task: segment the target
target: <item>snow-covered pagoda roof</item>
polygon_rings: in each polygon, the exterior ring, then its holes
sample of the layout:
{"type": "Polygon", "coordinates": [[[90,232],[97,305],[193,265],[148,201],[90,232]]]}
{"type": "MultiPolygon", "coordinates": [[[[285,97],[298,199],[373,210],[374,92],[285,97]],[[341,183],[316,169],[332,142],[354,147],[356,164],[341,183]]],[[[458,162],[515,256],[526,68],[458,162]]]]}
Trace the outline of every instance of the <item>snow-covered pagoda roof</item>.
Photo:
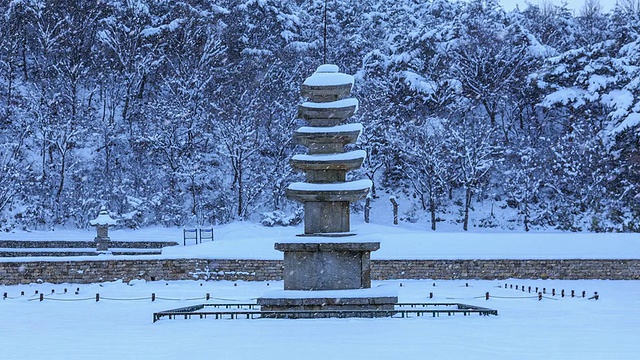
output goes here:
{"type": "Polygon", "coordinates": [[[349,98],[340,100],[327,102],[311,102],[307,101],[302,103],[301,106],[308,108],[315,109],[338,109],[352,107],[358,107],[359,103],[358,99],[354,98],[349,98]]]}
{"type": "Polygon", "coordinates": [[[110,217],[109,213],[105,207],[103,207],[100,211],[98,216],[94,219],[89,222],[91,226],[104,225],[116,225],[117,221],[110,217]]]}
{"type": "Polygon", "coordinates": [[[362,150],[355,150],[348,152],[344,153],[326,154],[298,154],[293,156],[291,160],[298,161],[321,162],[349,161],[364,159],[366,156],[366,151],[362,150]]]}
{"type": "Polygon", "coordinates": [[[289,190],[299,191],[322,192],[331,192],[352,191],[369,190],[372,186],[372,182],[368,179],[361,179],[361,180],[333,183],[324,183],[320,184],[316,183],[296,182],[293,183],[288,186],[289,190]]]}

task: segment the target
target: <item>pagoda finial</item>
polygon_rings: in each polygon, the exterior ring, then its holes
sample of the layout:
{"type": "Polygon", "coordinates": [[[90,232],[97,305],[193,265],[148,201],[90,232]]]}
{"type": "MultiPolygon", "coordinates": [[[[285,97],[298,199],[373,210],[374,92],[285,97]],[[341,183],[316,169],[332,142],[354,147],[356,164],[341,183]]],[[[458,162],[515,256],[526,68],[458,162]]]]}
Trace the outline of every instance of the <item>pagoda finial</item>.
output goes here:
{"type": "Polygon", "coordinates": [[[323,64],[327,64],[327,0],[325,0],[324,3],[324,20],[323,22],[324,26],[323,39],[324,41],[323,64]]]}

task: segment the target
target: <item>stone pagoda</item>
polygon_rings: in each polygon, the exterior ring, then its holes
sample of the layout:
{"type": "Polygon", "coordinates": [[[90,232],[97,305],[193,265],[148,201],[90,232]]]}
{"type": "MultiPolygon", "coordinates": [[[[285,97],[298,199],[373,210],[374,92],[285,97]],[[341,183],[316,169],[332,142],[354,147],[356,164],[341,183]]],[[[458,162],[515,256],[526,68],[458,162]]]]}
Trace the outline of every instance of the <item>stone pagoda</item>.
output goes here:
{"type": "MultiPolygon", "coordinates": [[[[350,228],[350,204],[365,197],[372,185],[370,179],[347,181],[347,172],[361,167],[366,155],[364,150],[345,151],[345,146],[356,142],[364,127],[357,123],[347,123],[347,119],[358,110],[358,100],[349,96],[354,83],[354,77],[340,72],[336,65],[322,65],[302,84],[301,95],[309,100],[298,106],[298,116],[309,124],[295,131],[293,135],[294,141],[308,149],[308,153],[292,156],[291,164],[294,168],[305,172],[306,181],[291,184],[286,191],[286,197],[304,203],[304,233],[294,240],[275,244],[275,249],[284,252],[284,293],[274,292],[257,300],[263,310],[272,311],[287,310],[392,310],[397,300],[396,296],[385,294],[371,288],[370,252],[379,249],[381,243],[361,240],[350,228]]],[[[344,316],[357,316],[353,312],[344,316]]]]}

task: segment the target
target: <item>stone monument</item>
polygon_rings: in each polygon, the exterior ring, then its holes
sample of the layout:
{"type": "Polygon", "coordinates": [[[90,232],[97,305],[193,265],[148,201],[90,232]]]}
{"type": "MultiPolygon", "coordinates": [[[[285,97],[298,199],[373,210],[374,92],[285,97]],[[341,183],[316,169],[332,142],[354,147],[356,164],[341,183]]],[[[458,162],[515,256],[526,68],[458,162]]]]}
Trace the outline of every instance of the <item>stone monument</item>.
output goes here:
{"type": "MultiPolygon", "coordinates": [[[[393,310],[398,297],[376,289],[371,289],[370,252],[379,249],[380,243],[360,239],[350,228],[350,204],[366,197],[372,184],[370,180],[347,181],[347,171],[360,168],[367,153],[362,150],[345,151],[345,146],[356,142],[363,128],[361,124],[345,122],[358,110],[358,100],[349,97],[354,81],[354,77],[340,72],[337,66],[325,64],[319,67],[302,85],[301,94],[309,100],[298,106],[298,117],[307,121],[309,125],[300,128],[293,133],[294,142],[307,147],[309,153],[292,156],[291,163],[292,167],[305,172],[306,181],[291,184],[285,192],[288,198],[304,203],[304,233],[294,240],[275,244],[275,249],[284,252],[284,292],[273,292],[257,300],[263,310],[393,310]]],[[[345,312],[345,316],[357,316],[357,312],[345,312]]]]}
{"type": "Polygon", "coordinates": [[[108,234],[108,230],[109,226],[116,225],[116,220],[112,219],[109,214],[105,206],[103,206],[100,211],[97,217],[89,222],[91,226],[96,226],[96,235],[95,239],[97,251],[100,252],[107,252],[109,247],[110,239],[108,234]]]}

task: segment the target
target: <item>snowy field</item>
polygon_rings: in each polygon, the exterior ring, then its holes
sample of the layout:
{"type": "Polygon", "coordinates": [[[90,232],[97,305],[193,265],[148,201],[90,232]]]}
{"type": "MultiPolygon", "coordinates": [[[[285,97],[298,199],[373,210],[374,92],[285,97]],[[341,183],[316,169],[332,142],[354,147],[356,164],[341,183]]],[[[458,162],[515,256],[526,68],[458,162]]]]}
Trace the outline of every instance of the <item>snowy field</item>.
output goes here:
{"type": "Polygon", "coordinates": [[[459,302],[498,309],[499,316],[456,316],[368,319],[300,319],[296,320],[262,319],[246,320],[180,319],[152,321],[152,312],[203,303],[205,294],[211,293],[211,302],[251,301],[267,291],[283,287],[281,282],[142,282],[81,285],[63,284],[39,284],[0,287],[10,297],[0,303],[0,339],[1,359],[336,359],[635,359],[640,353],[640,281],[567,281],[545,280],[469,281],[405,281],[374,282],[373,286],[383,284],[397,287],[401,302],[427,301],[431,291],[436,302],[459,302]],[[548,295],[541,301],[515,289],[515,285],[546,288],[548,295]],[[599,301],[559,296],[561,289],[587,293],[587,297],[598,291],[599,301]],[[47,295],[41,303],[36,290],[47,295]],[[100,293],[101,301],[95,302],[95,293],[100,293]],[[157,294],[156,302],[151,302],[151,293],[157,294]],[[488,301],[483,298],[487,291],[492,295],[488,301]],[[550,294],[552,287],[558,293],[554,298],[550,294]]]}
{"type": "MultiPolygon", "coordinates": [[[[425,229],[425,225],[402,223],[398,226],[375,223],[368,224],[359,219],[352,219],[352,231],[358,234],[348,240],[380,241],[381,249],[371,254],[372,259],[582,259],[640,259],[640,233],[571,233],[550,231],[546,232],[495,232],[491,229],[477,229],[467,232],[449,228],[435,232],[425,229]]],[[[182,246],[182,229],[157,227],[138,230],[111,230],[109,234],[112,241],[177,241],[181,246],[165,248],[160,256],[134,256],[135,259],[150,258],[205,258],[228,259],[282,259],[282,253],[273,249],[274,242],[301,241],[296,235],[303,233],[303,227],[267,227],[251,222],[237,222],[215,227],[215,240],[195,246],[192,239],[187,247],[182,246]]],[[[0,233],[0,240],[93,240],[95,233],[94,229],[82,230],[67,230],[0,233]]],[[[40,258],[28,257],[22,261],[32,261],[40,258]]],[[[16,261],[16,259],[1,258],[0,261],[16,261]]],[[[69,258],[57,258],[63,262],[69,258]]],[[[97,259],[93,256],[82,259],[97,259]]]]}
{"type": "MultiPolygon", "coordinates": [[[[269,291],[282,289],[282,282],[221,282],[171,281],[89,284],[37,284],[0,287],[0,292],[9,296],[0,303],[0,359],[324,359],[634,359],[640,354],[640,281],[569,281],[532,279],[497,281],[459,281],[407,280],[374,282],[374,286],[383,285],[397,287],[400,302],[458,302],[497,309],[500,315],[490,317],[470,316],[363,319],[248,320],[182,319],[152,321],[152,314],[158,311],[205,303],[205,294],[211,294],[211,302],[249,302],[269,291]],[[546,288],[547,295],[541,302],[531,293],[514,290],[516,286],[546,288]],[[588,300],[596,291],[600,300],[588,300]],[[100,294],[101,301],[95,302],[95,294],[100,294]],[[485,300],[485,292],[490,292],[490,300],[485,300]],[[151,294],[156,294],[156,302],[151,302],[151,294]],[[39,301],[40,293],[45,294],[44,301],[39,301]],[[569,297],[572,289],[578,297],[569,297]],[[588,298],[580,297],[584,290],[588,298]]],[[[640,258],[639,234],[475,232],[432,232],[411,224],[392,225],[366,224],[355,220],[353,227],[360,237],[382,241],[382,249],[371,254],[376,258],[640,258]]],[[[167,249],[161,257],[281,258],[282,254],[273,250],[273,242],[296,238],[302,228],[267,228],[251,223],[235,223],[216,228],[215,242],[167,249]]],[[[153,228],[141,230],[116,230],[110,232],[112,240],[165,240],[182,241],[182,229],[153,228]]],[[[50,239],[91,240],[95,233],[85,230],[3,233],[0,239],[50,239]]]]}

